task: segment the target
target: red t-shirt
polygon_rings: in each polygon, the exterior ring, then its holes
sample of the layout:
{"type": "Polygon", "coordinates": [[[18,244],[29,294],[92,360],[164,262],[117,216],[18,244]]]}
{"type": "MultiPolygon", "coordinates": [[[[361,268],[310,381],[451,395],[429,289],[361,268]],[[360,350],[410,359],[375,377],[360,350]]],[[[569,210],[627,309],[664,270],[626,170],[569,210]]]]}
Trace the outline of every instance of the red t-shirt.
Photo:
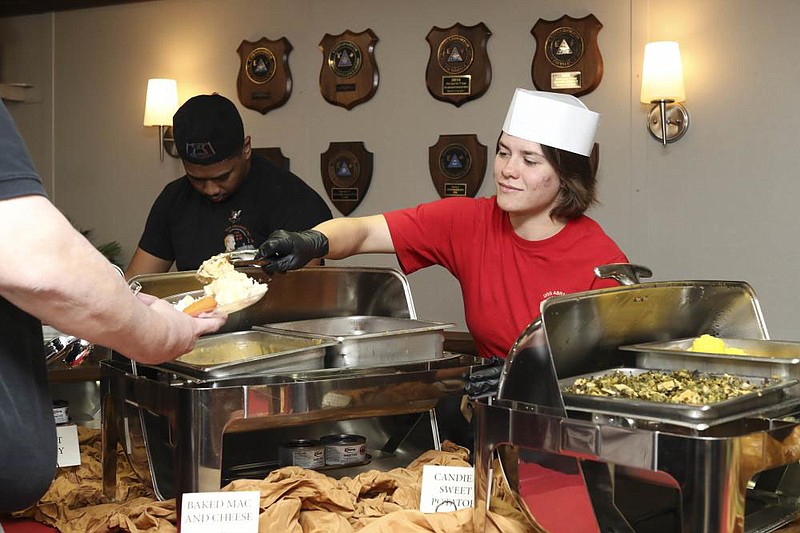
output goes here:
{"type": "Polygon", "coordinates": [[[507,214],[500,209],[493,198],[449,198],[405,209],[385,213],[398,261],[406,274],[434,264],[445,266],[459,281],[463,294],[466,322],[481,356],[505,356],[524,329],[540,314],[540,302],[551,296],[617,285],[617,281],[597,278],[592,270],[597,266],[610,263],[627,262],[626,256],[594,220],[584,215],[570,221],[559,233],[545,240],[527,241],[514,232],[507,214]]]}

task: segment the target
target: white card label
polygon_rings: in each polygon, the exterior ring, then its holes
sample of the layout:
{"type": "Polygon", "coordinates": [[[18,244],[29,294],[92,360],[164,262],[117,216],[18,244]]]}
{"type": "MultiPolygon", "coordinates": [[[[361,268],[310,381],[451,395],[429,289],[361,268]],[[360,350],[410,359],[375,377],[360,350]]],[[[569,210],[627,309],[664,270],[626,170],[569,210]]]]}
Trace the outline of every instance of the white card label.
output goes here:
{"type": "Polygon", "coordinates": [[[76,466],[81,464],[81,461],[77,428],[76,424],[70,424],[66,425],[56,425],[57,435],[57,448],[58,452],[57,459],[57,463],[58,467],[76,466]]]}
{"type": "Polygon", "coordinates": [[[260,492],[256,491],[226,492],[186,493],[182,494],[181,514],[181,533],[257,533],[260,508],[260,492]]]}
{"type": "Polygon", "coordinates": [[[461,467],[430,465],[423,465],[420,511],[424,513],[446,512],[473,507],[474,501],[474,469],[470,467],[461,467]]]}

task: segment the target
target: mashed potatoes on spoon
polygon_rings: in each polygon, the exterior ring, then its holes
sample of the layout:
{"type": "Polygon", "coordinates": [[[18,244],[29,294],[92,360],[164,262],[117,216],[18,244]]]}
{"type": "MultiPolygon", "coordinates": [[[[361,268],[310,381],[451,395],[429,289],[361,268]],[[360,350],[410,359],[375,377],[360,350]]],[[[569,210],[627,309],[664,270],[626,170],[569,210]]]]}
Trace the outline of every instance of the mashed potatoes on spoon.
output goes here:
{"type": "Polygon", "coordinates": [[[204,296],[197,298],[188,294],[175,304],[177,308],[193,315],[209,311],[228,314],[242,309],[255,303],[263,297],[267,290],[267,284],[257,282],[245,274],[236,270],[230,260],[229,254],[223,253],[212,257],[202,263],[197,272],[198,279],[207,283],[203,289],[204,296]]]}

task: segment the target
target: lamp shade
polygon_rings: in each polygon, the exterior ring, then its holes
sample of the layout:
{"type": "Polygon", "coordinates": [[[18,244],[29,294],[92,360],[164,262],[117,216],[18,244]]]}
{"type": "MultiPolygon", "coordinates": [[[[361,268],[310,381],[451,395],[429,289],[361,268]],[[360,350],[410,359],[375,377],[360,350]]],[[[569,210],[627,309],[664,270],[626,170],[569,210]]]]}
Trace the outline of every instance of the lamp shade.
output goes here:
{"type": "Polygon", "coordinates": [[[143,122],[144,126],[153,126],[172,125],[172,118],[178,107],[178,102],[177,85],[176,80],[170,79],[148,79],[144,118],[143,122]]]}
{"type": "Polygon", "coordinates": [[[640,99],[642,103],[650,103],[661,100],[671,100],[675,102],[681,102],[686,100],[681,59],[678,42],[662,41],[645,44],[642,78],[641,95],[640,99]]]}

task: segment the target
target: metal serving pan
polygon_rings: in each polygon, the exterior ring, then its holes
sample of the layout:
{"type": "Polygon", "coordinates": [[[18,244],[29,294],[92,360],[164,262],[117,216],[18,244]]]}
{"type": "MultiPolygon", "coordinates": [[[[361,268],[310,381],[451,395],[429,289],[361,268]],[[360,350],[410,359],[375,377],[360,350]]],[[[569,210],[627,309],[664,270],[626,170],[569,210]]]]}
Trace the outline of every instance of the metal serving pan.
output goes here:
{"type": "MultiPolygon", "coordinates": [[[[745,355],[724,354],[689,351],[696,337],[692,337],[662,342],[650,342],[621,346],[620,350],[636,352],[636,366],[642,368],[670,369],[674,370],[687,368],[710,372],[725,372],[741,375],[764,377],[777,377],[800,380],[800,342],[726,338],[721,338],[726,347],[743,349],[745,355]]],[[[793,395],[800,395],[800,387],[793,387],[789,392],[793,395]]]]}
{"type": "Polygon", "coordinates": [[[443,354],[444,329],[452,327],[456,324],[424,321],[414,319],[379,316],[356,315],[313,319],[268,324],[253,327],[257,330],[283,334],[295,335],[331,343],[327,349],[325,365],[328,368],[348,368],[366,366],[378,366],[441,358],[443,354]]]}
{"type": "Polygon", "coordinates": [[[163,363],[157,366],[178,372],[185,375],[202,379],[235,376],[246,374],[260,374],[281,371],[315,370],[324,368],[325,349],[335,343],[321,339],[304,338],[271,332],[250,330],[203,337],[198,340],[194,349],[172,361],[163,363]]]}
{"type": "Polygon", "coordinates": [[[570,393],[565,391],[578,379],[597,377],[619,372],[634,376],[650,371],[650,369],[634,368],[614,368],[606,370],[558,380],[566,408],[594,413],[644,419],[689,426],[699,430],[745,416],[779,403],[787,388],[798,383],[796,379],[772,378],[736,375],[762,387],[750,393],[723,401],[700,405],[678,404],[622,398],[607,397],[570,393]]]}

